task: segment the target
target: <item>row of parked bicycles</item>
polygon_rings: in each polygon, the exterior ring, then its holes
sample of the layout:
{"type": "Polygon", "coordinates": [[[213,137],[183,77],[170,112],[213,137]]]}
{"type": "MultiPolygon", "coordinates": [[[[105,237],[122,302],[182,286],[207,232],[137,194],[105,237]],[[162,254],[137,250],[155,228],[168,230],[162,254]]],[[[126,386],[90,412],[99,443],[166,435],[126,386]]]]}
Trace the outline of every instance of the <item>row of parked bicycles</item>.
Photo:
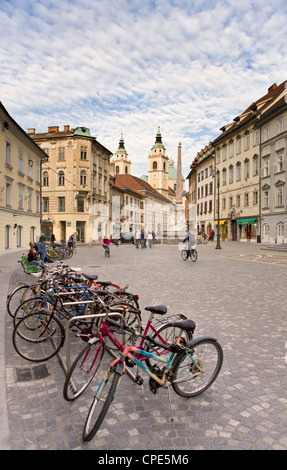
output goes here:
{"type": "Polygon", "coordinates": [[[44,268],[34,285],[20,285],[7,296],[7,311],[13,322],[12,342],[17,353],[25,360],[37,363],[47,361],[66,350],[65,379],[63,386],[63,396],[66,401],[75,401],[91,386],[95,392],[83,427],[82,439],[89,442],[97,433],[113,400],[121,379],[127,374],[136,384],[141,385],[147,375],[151,393],[156,394],[161,387],[168,390],[170,410],[170,389],[182,397],[189,398],[197,396],[210,387],[217,377],[221,369],[223,360],[223,351],[218,341],[211,337],[193,337],[196,326],[193,321],[180,314],[169,315],[165,305],[145,306],[148,320],[144,323],[138,295],[129,291],[127,286],[122,287],[110,281],[100,281],[97,275],[89,275],[61,263],[54,264],[44,268]],[[107,370],[101,374],[103,361],[109,357],[107,370]]]}

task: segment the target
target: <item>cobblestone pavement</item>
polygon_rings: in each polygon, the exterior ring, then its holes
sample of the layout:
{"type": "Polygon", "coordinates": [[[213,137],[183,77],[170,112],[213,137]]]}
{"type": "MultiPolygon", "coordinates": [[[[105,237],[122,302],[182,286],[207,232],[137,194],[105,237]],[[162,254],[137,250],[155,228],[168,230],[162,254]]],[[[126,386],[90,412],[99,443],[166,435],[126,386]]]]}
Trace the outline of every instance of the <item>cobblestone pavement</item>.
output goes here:
{"type": "Polygon", "coordinates": [[[81,267],[84,273],[98,274],[100,279],[129,285],[129,290],[139,294],[144,321],[147,317],[144,306],[163,303],[168,306],[168,314],[183,313],[196,322],[196,336],[210,335],[216,337],[223,347],[224,359],[222,371],[213,386],[200,396],[192,399],[181,398],[171,391],[172,407],[174,422],[170,421],[167,391],[161,389],[157,395],[150,394],[147,379],[142,387],[134,384],[128,377],[124,377],[108,414],[97,436],[88,445],[82,442],[82,429],[92,395],[92,387],[74,403],[65,402],[62,396],[64,373],[57,357],[43,364],[34,364],[21,359],[15,352],[11,342],[12,328],[11,319],[5,312],[5,292],[25,277],[16,269],[18,254],[0,256],[0,281],[2,285],[2,300],[0,306],[5,344],[6,391],[1,391],[6,400],[0,404],[4,411],[0,427],[8,426],[1,448],[33,450],[38,449],[67,449],[136,450],[255,449],[287,449],[287,366],[285,358],[287,351],[286,289],[287,253],[263,253],[258,244],[251,245],[230,242],[222,245],[222,250],[216,250],[214,244],[198,246],[198,262],[182,261],[177,247],[156,245],[151,249],[137,249],[133,246],[112,247],[111,259],[106,259],[101,247],[80,247],[78,254],[68,261],[71,266],[81,267]]]}

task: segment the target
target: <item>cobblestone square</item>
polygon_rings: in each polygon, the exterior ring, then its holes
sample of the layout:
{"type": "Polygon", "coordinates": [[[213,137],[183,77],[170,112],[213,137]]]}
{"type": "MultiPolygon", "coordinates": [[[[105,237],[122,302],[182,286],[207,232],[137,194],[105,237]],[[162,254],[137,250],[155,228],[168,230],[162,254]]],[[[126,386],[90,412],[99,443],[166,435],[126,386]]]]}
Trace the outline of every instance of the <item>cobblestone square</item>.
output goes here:
{"type": "Polygon", "coordinates": [[[224,351],[224,361],[221,373],[210,389],[194,399],[181,398],[171,391],[172,408],[174,422],[170,421],[167,391],[161,389],[157,395],[150,394],[147,378],[142,386],[135,385],[127,376],[122,380],[114,401],[97,436],[88,445],[82,442],[82,429],[93,391],[91,387],[74,403],[66,403],[62,395],[64,372],[57,358],[46,362],[46,373],[35,371],[36,365],[23,360],[15,352],[11,341],[12,323],[5,306],[6,294],[13,284],[25,279],[17,265],[21,252],[0,256],[0,279],[2,284],[1,313],[1,330],[3,346],[0,357],[4,367],[1,394],[1,448],[17,449],[57,449],[148,450],[152,449],[173,450],[222,449],[287,449],[286,400],[287,378],[286,350],[287,338],[285,301],[286,285],[287,253],[262,251],[262,245],[226,242],[219,251],[213,244],[198,246],[198,262],[183,261],[176,245],[156,245],[151,249],[137,249],[132,245],[112,246],[110,259],[105,258],[102,246],[80,247],[77,254],[67,263],[89,274],[98,274],[100,280],[108,280],[124,285],[128,284],[130,291],[139,294],[144,324],[148,314],[143,308],[148,305],[166,304],[169,315],[181,313],[196,322],[195,336],[211,335],[218,339],[224,351]]]}

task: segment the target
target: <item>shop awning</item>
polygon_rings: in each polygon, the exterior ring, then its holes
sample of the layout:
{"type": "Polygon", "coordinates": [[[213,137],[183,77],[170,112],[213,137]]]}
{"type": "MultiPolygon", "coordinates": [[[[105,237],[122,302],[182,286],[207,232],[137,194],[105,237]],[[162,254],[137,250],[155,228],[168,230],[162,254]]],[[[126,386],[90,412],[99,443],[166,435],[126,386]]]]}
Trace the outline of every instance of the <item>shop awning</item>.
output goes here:
{"type": "Polygon", "coordinates": [[[244,219],[238,219],[237,221],[237,225],[239,225],[254,224],[257,220],[257,218],[248,218],[244,219]]]}
{"type": "MultiPolygon", "coordinates": [[[[225,220],[220,220],[219,224],[222,225],[227,221],[225,220]]],[[[218,223],[218,221],[214,221],[214,225],[217,225],[218,223]]]]}

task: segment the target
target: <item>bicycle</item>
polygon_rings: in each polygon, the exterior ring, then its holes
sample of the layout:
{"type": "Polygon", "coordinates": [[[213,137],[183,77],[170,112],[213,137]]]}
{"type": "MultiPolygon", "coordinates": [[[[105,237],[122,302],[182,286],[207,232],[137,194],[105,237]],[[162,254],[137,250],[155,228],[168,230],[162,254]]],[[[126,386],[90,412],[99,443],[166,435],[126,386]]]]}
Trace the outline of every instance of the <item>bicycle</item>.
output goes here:
{"type": "MultiPolygon", "coordinates": [[[[16,324],[12,336],[12,342],[15,349],[18,354],[25,359],[32,362],[41,362],[49,360],[58,353],[64,344],[65,340],[65,334],[64,321],[75,317],[72,311],[68,310],[67,306],[81,306],[86,316],[91,313],[89,309],[96,311],[103,310],[107,312],[109,308],[101,298],[94,296],[90,299],[67,302],[63,303],[62,296],[71,293],[64,292],[55,294],[54,299],[41,297],[28,300],[23,303],[27,313],[19,319],[16,310],[14,318],[16,324]],[[28,312],[27,304],[31,306],[28,312]],[[50,310],[46,309],[48,304],[50,310]]],[[[85,320],[81,314],[81,320],[74,323],[75,328],[79,331],[78,335],[83,341],[87,341],[97,333],[96,314],[90,323],[88,318],[85,320]]],[[[100,292],[101,297],[108,293],[100,292]]]]}
{"type": "Polygon", "coordinates": [[[181,256],[184,261],[185,261],[190,257],[192,262],[196,262],[198,255],[196,249],[193,248],[189,250],[187,249],[185,249],[181,251],[181,256]]]}
{"type": "MultiPolygon", "coordinates": [[[[172,345],[165,345],[147,336],[145,339],[150,342],[151,347],[157,346],[170,352],[169,357],[155,354],[131,345],[126,346],[120,357],[111,362],[97,389],[86,418],[82,435],[84,441],[90,441],[97,433],[103,421],[114,398],[115,393],[127,369],[126,365],[128,360],[139,366],[149,377],[149,386],[152,393],[156,393],[160,387],[167,388],[169,393],[170,385],[179,396],[189,398],[199,395],[209,388],[216,379],[221,369],[223,361],[223,351],[216,339],[209,337],[200,337],[184,343],[179,336],[176,343],[172,345]],[[142,361],[137,358],[137,355],[152,358],[164,365],[162,368],[156,367],[149,369],[142,361]],[[208,351],[206,359],[203,353],[207,348],[211,348],[211,353],[208,351]],[[201,351],[200,354],[196,351],[201,351]]],[[[171,411],[170,392],[169,394],[169,403],[171,411]]],[[[123,327],[128,329],[127,324],[123,327]]]]}
{"type": "MultiPolygon", "coordinates": [[[[104,318],[98,326],[99,331],[80,352],[69,369],[65,381],[63,391],[63,395],[66,401],[72,401],[79,397],[87,388],[93,379],[97,371],[106,348],[112,356],[116,357],[114,349],[123,352],[125,348],[126,341],[119,341],[115,334],[121,334],[122,332],[117,322],[115,323],[110,313],[108,318],[104,318]]],[[[184,337],[186,342],[191,339],[196,326],[194,322],[182,315],[178,315],[170,317],[157,329],[152,322],[155,314],[162,316],[167,313],[167,308],[162,305],[157,306],[146,307],[146,310],[150,311],[150,315],[139,344],[139,349],[146,348],[148,352],[151,352],[150,348],[146,343],[146,338],[150,338],[152,342],[157,339],[160,343],[168,346],[177,340],[178,337],[184,337]],[[152,334],[151,338],[148,334],[152,334]]],[[[127,331],[133,333],[142,331],[140,320],[139,318],[134,328],[129,324],[125,323],[127,331]]],[[[143,379],[139,374],[133,374],[128,368],[128,375],[137,383],[142,383],[143,379]]],[[[159,347],[153,348],[153,354],[159,355],[166,354],[166,350],[159,347]]],[[[153,365],[149,356],[143,359],[138,355],[139,360],[145,360],[149,368],[152,369],[153,365]]],[[[134,315],[139,315],[135,310],[134,315]]],[[[117,313],[121,310],[117,308],[117,313]]]]}
{"type": "Polygon", "coordinates": [[[110,249],[108,245],[104,244],[103,246],[105,254],[105,257],[108,257],[109,259],[110,255],[110,249]]]}

